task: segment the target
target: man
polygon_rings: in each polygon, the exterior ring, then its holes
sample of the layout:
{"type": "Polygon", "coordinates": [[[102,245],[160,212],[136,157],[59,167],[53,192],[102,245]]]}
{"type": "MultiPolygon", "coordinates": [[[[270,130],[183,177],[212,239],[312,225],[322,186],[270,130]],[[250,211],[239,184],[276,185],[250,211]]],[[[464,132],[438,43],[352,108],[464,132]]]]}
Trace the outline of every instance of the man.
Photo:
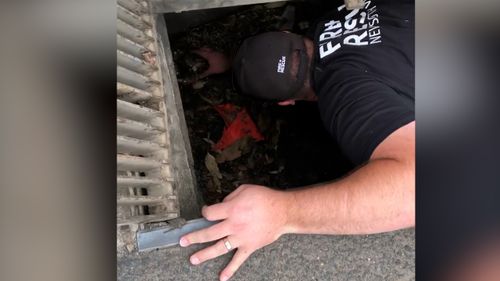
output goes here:
{"type": "MultiPolygon", "coordinates": [[[[180,241],[181,246],[214,241],[218,242],[192,255],[190,261],[195,265],[237,249],[232,259],[220,275],[220,280],[226,281],[254,251],[276,241],[282,235],[288,233],[313,234],[367,234],[385,232],[414,226],[415,174],[414,67],[414,3],[366,1],[365,8],[348,11],[342,3],[318,25],[312,40],[292,33],[272,32],[248,38],[239,49],[233,64],[234,77],[241,91],[245,94],[278,101],[281,105],[290,105],[299,100],[317,100],[325,127],[337,141],[343,152],[358,168],[346,177],[336,181],[293,190],[279,191],[262,186],[242,185],[221,202],[201,209],[203,216],[209,220],[222,220],[211,227],[185,235],[180,241]]],[[[204,52],[211,66],[217,63],[216,57],[204,52]]]]}

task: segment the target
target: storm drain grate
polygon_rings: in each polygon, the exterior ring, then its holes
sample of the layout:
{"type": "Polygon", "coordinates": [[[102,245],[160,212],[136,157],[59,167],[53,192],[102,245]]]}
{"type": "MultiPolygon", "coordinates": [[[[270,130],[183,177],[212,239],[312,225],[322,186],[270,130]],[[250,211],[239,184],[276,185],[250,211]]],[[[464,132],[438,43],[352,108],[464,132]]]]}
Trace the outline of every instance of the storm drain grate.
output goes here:
{"type": "Polygon", "coordinates": [[[147,2],[131,0],[118,0],[117,15],[117,225],[122,228],[126,226],[136,229],[142,224],[167,220],[179,217],[179,206],[171,164],[169,158],[171,146],[167,120],[167,108],[165,101],[162,74],[162,69],[159,65],[158,44],[154,18],[150,12],[147,2]]]}

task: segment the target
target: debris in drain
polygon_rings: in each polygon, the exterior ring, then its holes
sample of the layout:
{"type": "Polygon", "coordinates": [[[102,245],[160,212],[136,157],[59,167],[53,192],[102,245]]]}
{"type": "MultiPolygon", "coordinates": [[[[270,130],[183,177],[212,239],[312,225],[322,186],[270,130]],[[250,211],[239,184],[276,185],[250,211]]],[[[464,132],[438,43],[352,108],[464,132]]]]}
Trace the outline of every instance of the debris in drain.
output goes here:
{"type": "Polygon", "coordinates": [[[206,81],[202,81],[200,80],[192,84],[192,88],[196,90],[198,90],[202,88],[203,88],[206,83],[206,81]]]}
{"type": "Polygon", "coordinates": [[[214,156],[213,156],[209,153],[207,153],[205,159],[205,166],[210,174],[212,178],[212,187],[211,189],[217,191],[215,192],[221,193],[221,185],[220,180],[223,178],[219,170],[217,162],[214,156]]]}
{"type": "Polygon", "coordinates": [[[147,51],[143,53],[142,52],[143,60],[152,65],[156,65],[156,55],[149,51],[147,51]]]}
{"type": "Polygon", "coordinates": [[[183,106],[191,144],[198,184],[203,193],[205,202],[211,204],[222,201],[225,196],[242,184],[248,183],[280,188],[297,187],[334,179],[343,175],[352,168],[323,127],[316,104],[312,103],[298,103],[294,106],[280,106],[273,102],[256,100],[239,94],[235,88],[230,71],[223,72],[217,68],[211,69],[207,59],[212,59],[222,53],[230,58],[245,38],[264,32],[286,29],[296,26],[293,32],[304,34],[310,20],[292,15],[293,11],[304,11],[304,8],[290,8],[286,5],[269,6],[263,5],[255,5],[228,16],[187,30],[170,38],[183,106]]]}
{"type": "Polygon", "coordinates": [[[227,127],[224,130],[221,139],[217,142],[213,148],[216,151],[221,151],[225,149],[229,146],[247,136],[252,138],[257,141],[263,140],[264,138],[259,131],[245,109],[240,109],[236,106],[231,104],[224,104],[220,105],[217,105],[213,108],[220,114],[224,121],[227,127]]]}
{"type": "Polygon", "coordinates": [[[248,136],[243,136],[245,137],[239,139],[221,151],[217,154],[216,159],[217,163],[223,163],[228,161],[232,161],[249,152],[252,147],[251,138],[248,136]]]}

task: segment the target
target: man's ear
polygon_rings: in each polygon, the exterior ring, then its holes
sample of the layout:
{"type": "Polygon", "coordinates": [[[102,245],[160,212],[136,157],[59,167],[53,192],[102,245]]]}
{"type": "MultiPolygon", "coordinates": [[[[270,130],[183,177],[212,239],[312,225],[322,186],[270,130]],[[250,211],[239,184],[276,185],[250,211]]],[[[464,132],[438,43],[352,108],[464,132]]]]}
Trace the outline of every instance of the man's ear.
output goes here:
{"type": "Polygon", "coordinates": [[[278,105],[282,106],[295,105],[295,100],[293,99],[289,99],[291,100],[286,100],[279,102],[278,101],[278,105]]]}

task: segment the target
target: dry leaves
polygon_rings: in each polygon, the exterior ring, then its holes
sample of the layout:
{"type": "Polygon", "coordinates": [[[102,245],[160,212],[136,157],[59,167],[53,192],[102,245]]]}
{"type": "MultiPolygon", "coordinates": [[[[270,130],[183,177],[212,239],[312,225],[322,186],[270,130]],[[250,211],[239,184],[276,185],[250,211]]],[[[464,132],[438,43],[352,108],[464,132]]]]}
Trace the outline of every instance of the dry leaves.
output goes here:
{"type": "Polygon", "coordinates": [[[222,175],[219,170],[217,162],[214,156],[213,156],[209,153],[208,152],[205,158],[205,165],[210,174],[212,178],[212,182],[216,191],[220,193],[222,192],[221,188],[221,184],[220,180],[222,179],[222,175]]]}
{"type": "Polygon", "coordinates": [[[251,148],[252,139],[248,136],[246,136],[236,141],[216,155],[216,159],[217,163],[223,163],[227,161],[232,161],[238,158],[242,155],[249,152],[251,148]]]}

